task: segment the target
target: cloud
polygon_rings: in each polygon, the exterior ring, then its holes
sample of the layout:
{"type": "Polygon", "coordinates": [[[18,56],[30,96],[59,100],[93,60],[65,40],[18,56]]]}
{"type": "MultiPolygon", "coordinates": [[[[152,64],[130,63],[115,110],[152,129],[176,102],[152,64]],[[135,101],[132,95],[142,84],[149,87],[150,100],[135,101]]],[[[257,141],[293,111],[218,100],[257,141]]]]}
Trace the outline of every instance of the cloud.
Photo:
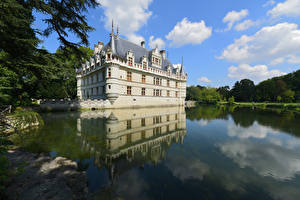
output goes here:
{"type": "Polygon", "coordinates": [[[104,10],[105,19],[104,17],[105,27],[107,30],[111,30],[111,23],[114,19],[114,23],[119,26],[120,33],[126,36],[130,41],[140,44],[142,37],[135,34],[141,27],[147,23],[147,21],[152,14],[152,12],[148,10],[149,5],[153,0],[98,0],[104,10]]]}
{"type": "Polygon", "coordinates": [[[289,56],[288,59],[288,63],[295,64],[300,64],[300,56],[297,57],[293,55],[291,56],[289,56]]]}
{"type": "Polygon", "coordinates": [[[185,18],[180,22],[178,22],[171,32],[170,31],[166,37],[169,40],[171,40],[171,45],[177,47],[179,47],[188,44],[201,44],[202,42],[210,37],[212,33],[212,27],[208,27],[206,26],[204,21],[203,20],[199,22],[191,22],[186,18],[185,18]]]}
{"type": "Polygon", "coordinates": [[[222,54],[219,58],[238,63],[264,62],[268,62],[270,63],[274,60],[280,58],[287,58],[291,56],[295,56],[300,55],[300,31],[297,24],[289,23],[280,23],[276,25],[264,27],[254,34],[250,36],[244,35],[237,39],[231,44],[226,47],[222,54]]]}
{"type": "Polygon", "coordinates": [[[251,20],[246,20],[238,24],[233,28],[238,31],[242,31],[246,30],[251,27],[257,25],[258,23],[251,20]]]}
{"type": "Polygon", "coordinates": [[[231,141],[221,145],[219,145],[221,152],[230,158],[234,160],[241,168],[250,167],[260,175],[263,176],[270,176],[278,180],[290,180],[294,178],[296,174],[300,173],[300,161],[299,154],[295,151],[288,149],[286,149],[280,146],[268,143],[264,144],[251,142],[248,140],[241,140],[239,141],[231,141]]]}
{"type": "Polygon", "coordinates": [[[165,164],[169,169],[175,177],[176,177],[182,181],[185,181],[191,179],[195,179],[202,180],[205,175],[209,174],[210,170],[210,168],[207,164],[202,162],[197,158],[191,157],[190,155],[178,154],[180,155],[176,155],[170,156],[166,159],[165,164]],[[180,165],[177,163],[181,163],[180,165]]]}
{"type": "Polygon", "coordinates": [[[273,0],[268,0],[264,5],[263,3],[263,7],[266,7],[274,5],[276,2],[273,0]]]}
{"type": "Polygon", "coordinates": [[[155,48],[157,47],[159,49],[163,49],[165,46],[165,42],[160,38],[158,38],[154,39],[154,36],[150,36],[149,40],[149,44],[150,48],[154,49],[155,48]]]}
{"type": "Polygon", "coordinates": [[[259,82],[263,80],[277,76],[285,75],[287,73],[282,72],[279,70],[268,70],[268,67],[265,65],[261,65],[251,66],[247,64],[241,64],[238,66],[233,66],[229,67],[228,72],[228,77],[238,79],[245,79],[245,78],[253,80],[256,82],[259,82]]]}
{"type": "Polygon", "coordinates": [[[210,83],[212,81],[210,80],[206,77],[200,77],[199,79],[198,77],[198,82],[210,83]]]}
{"type": "Polygon", "coordinates": [[[248,14],[248,10],[246,9],[244,9],[239,12],[235,11],[228,12],[224,18],[223,17],[223,22],[226,23],[227,23],[227,29],[226,27],[225,31],[231,30],[232,27],[234,23],[235,23],[241,20],[247,16],[248,14]]]}
{"type": "Polygon", "coordinates": [[[242,139],[246,138],[250,138],[250,137],[262,139],[267,137],[268,134],[275,134],[279,133],[278,131],[274,130],[271,128],[259,125],[257,122],[254,122],[252,126],[246,128],[239,126],[237,126],[233,124],[229,124],[227,128],[228,128],[228,135],[231,137],[237,137],[242,139]]]}
{"type": "Polygon", "coordinates": [[[286,0],[285,2],[279,3],[272,9],[268,11],[268,15],[270,15],[273,17],[285,16],[290,17],[295,17],[300,16],[300,0],[286,0]]]}

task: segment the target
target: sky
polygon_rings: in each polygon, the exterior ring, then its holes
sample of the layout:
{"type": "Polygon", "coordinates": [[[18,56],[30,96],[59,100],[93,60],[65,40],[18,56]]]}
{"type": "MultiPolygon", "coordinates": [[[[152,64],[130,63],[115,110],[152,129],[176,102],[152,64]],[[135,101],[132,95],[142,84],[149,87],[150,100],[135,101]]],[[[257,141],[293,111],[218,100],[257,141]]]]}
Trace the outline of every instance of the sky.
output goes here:
{"type": "MultiPolygon", "coordinates": [[[[120,36],[138,44],[144,40],[148,49],[156,48],[165,49],[168,53],[168,57],[173,64],[179,64],[183,61],[188,77],[187,85],[201,85],[213,87],[218,87],[227,85],[232,86],[236,81],[246,78],[253,80],[256,84],[263,80],[295,71],[300,68],[300,0],[187,0],[183,1],[175,0],[98,0],[102,5],[94,9],[89,9],[87,16],[88,23],[96,29],[89,33],[89,47],[93,49],[94,45],[100,40],[105,44],[110,41],[109,34],[111,30],[111,21],[114,21],[115,29],[119,27],[120,36]]],[[[59,45],[56,33],[46,38],[41,38],[43,41],[42,45],[51,52],[55,52],[59,45]]],[[[46,27],[42,20],[47,17],[35,12],[36,21],[33,26],[42,29],[46,27]]],[[[79,40],[70,34],[69,39],[73,41],[79,40]]]]}

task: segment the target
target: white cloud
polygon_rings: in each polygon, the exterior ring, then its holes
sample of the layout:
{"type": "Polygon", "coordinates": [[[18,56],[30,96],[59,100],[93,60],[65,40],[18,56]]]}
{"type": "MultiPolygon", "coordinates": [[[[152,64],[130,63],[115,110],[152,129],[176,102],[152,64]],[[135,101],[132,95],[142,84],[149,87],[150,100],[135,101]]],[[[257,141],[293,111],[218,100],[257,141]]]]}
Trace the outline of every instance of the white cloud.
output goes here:
{"type": "Polygon", "coordinates": [[[208,27],[206,26],[204,21],[203,20],[199,22],[191,22],[186,18],[185,18],[180,22],[178,22],[171,32],[170,31],[166,37],[169,40],[171,40],[171,45],[174,46],[178,47],[182,46],[186,44],[201,44],[202,42],[210,37],[212,33],[212,27],[208,27]]]}
{"type": "Polygon", "coordinates": [[[197,158],[191,157],[191,155],[179,154],[178,155],[168,156],[165,162],[165,164],[169,169],[175,177],[179,178],[181,181],[185,181],[191,179],[195,179],[202,180],[204,176],[209,174],[210,170],[210,168],[207,164],[202,162],[197,158]],[[178,163],[182,163],[179,166],[178,163]]]}
{"type": "Polygon", "coordinates": [[[149,40],[149,44],[150,48],[154,49],[155,48],[157,47],[159,49],[163,49],[165,46],[165,42],[160,38],[158,38],[154,39],[154,36],[150,36],[149,40]]]}
{"type": "Polygon", "coordinates": [[[280,146],[272,144],[263,144],[251,142],[248,140],[243,140],[237,141],[228,142],[219,146],[222,153],[235,161],[241,168],[250,167],[260,175],[263,176],[270,176],[278,180],[290,180],[294,178],[300,171],[300,162],[299,153],[290,149],[286,149],[280,146]]]}
{"type": "Polygon", "coordinates": [[[238,24],[233,28],[236,28],[234,29],[238,31],[242,31],[246,30],[251,27],[257,25],[257,22],[255,22],[251,20],[246,20],[238,24]]]}
{"type": "Polygon", "coordinates": [[[279,71],[281,70],[268,70],[268,67],[265,65],[261,65],[251,66],[247,64],[241,64],[238,66],[233,66],[229,67],[228,72],[228,77],[238,79],[246,79],[244,78],[250,79],[256,82],[260,82],[261,81],[272,77],[284,75],[286,73],[279,71]]]}
{"type": "Polygon", "coordinates": [[[251,36],[244,35],[237,39],[224,50],[219,58],[234,62],[240,63],[259,62],[271,62],[276,59],[281,58],[287,58],[291,56],[295,56],[300,54],[300,31],[297,24],[289,23],[281,23],[276,25],[264,27],[253,35],[251,36]]]}
{"type": "Polygon", "coordinates": [[[105,23],[105,27],[107,30],[111,30],[111,23],[114,19],[114,23],[119,26],[120,33],[128,37],[128,39],[138,44],[141,42],[142,37],[135,34],[137,30],[138,31],[141,27],[147,23],[147,21],[152,14],[152,12],[148,10],[149,5],[153,0],[98,0],[101,4],[104,9],[105,18],[104,19],[105,23]]]}
{"type": "Polygon", "coordinates": [[[206,77],[200,77],[199,79],[198,77],[198,82],[210,83],[212,81],[210,80],[206,77]]]}
{"type": "Polygon", "coordinates": [[[273,0],[268,0],[264,5],[263,3],[263,7],[266,7],[274,5],[276,2],[273,0]]]}
{"type": "Polygon", "coordinates": [[[145,41],[144,37],[137,35],[133,33],[127,35],[129,41],[130,41],[138,45],[140,45],[142,41],[145,41]]]}
{"type": "Polygon", "coordinates": [[[300,0],[287,0],[284,2],[278,3],[272,10],[268,11],[268,15],[270,15],[273,17],[286,16],[291,17],[295,17],[300,16],[300,0]]]}
{"type": "Polygon", "coordinates": [[[271,128],[259,125],[257,122],[254,122],[251,126],[246,128],[239,126],[237,126],[233,124],[229,124],[227,128],[228,128],[228,135],[231,137],[237,137],[242,139],[246,138],[250,138],[250,137],[262,139],[266,137],[267,137],[268,134],[275,134],[279,133],[278,131],[274,130],[271,128]]]}
{"type": "Polygon", "coordinates": [[[225,31],[231,30],[232,27],[234,23],[235,23],[241,20],[247,16],[248,14],[248,10],[246,9],[244,9],[239,12],[235,11],[228,12],[224,18],[223,17],[223,22],[226,23],[228,23],[226,28],[225,31]]]}

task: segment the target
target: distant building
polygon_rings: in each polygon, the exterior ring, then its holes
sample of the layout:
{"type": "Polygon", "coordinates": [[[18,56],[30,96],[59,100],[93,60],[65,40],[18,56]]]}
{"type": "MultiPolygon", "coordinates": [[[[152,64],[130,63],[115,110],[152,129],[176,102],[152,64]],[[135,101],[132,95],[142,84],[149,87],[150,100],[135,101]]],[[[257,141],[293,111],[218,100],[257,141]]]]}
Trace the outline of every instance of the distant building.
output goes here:
{"type": "Polygon", "coordinates": [[[119,107],[173,105],[184,105],[186,94],[186,86],[187,74],[185,73],[183,64],[176,66],[172,65],[165,54],[165,50],[158,51],[158,49],[146,50],[144,41],[142,41],[140,46],[119,37],[118,33],[115,35],[112,27],[109,43],[104,46],[100,41],[95,47],[93,56],[77,70],[77,95],[80,100],[93,100],[97,99],[108,100],[109,102],[107,107],[119,107]]]}

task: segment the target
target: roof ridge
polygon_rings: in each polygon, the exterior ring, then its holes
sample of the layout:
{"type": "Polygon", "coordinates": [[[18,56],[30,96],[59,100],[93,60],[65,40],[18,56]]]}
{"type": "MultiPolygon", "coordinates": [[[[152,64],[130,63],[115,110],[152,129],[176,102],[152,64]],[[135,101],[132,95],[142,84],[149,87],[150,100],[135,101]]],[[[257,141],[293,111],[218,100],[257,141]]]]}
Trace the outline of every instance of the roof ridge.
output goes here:
{"type": "Polygon", "coordinates": [[[148,50],[148,49],[141,46],[135,43],[128,40],[124,39],[120,37],[117,39],[120,39],[128,43],[130,43],[140,48],[144,49],[148,52],[151,50],[148,50]]]}

